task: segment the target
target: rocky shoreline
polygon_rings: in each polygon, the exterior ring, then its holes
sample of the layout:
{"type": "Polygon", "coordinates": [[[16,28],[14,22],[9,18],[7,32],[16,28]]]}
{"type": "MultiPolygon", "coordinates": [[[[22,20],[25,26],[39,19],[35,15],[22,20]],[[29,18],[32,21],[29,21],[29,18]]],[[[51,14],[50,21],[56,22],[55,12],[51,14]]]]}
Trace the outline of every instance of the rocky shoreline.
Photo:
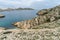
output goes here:
{"type": "Polygon", "coordinates": [[[40,10],[37,14],[37,17],[33,18],[32,20],[28,20],[14,23],[13,25],[19,28],[12,29],[0,28],[1,29],[0,32],[0,40],[60,40],[60,6],[57,6],[53,8],[40,10]]]}
{"type": "Polygon", "coordinates": [[[53,22],[59,19],[60,19],[60,6],[55,6],[57,7],[47,9],[43,9],[41,10],[37,13],[37,17],[33,18],[32,20],[28,20],[19,22],[14,23],[13,25],[21,29],[32,29],[34,26],[39,25],[50,22],[53,22]]]}

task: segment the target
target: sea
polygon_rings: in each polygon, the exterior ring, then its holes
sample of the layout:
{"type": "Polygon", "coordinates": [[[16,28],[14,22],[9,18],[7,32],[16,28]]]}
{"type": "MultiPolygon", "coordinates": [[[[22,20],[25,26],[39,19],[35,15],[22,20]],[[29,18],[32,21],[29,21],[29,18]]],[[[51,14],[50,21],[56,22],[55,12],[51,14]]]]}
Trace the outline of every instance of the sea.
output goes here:
{"type": "Polygon", "coordinates": [[[4,11],[0,12],[0,14],[6,15],[5,16],[4,18],[0,18],[0,27],[9,28],[16,28],[13,24],[12,26],[13,23],[22,21],[26,20],[30,20],[37,16],[36,13],[39,11],[37,10],[16,10],[12,11],[4,11]]]}

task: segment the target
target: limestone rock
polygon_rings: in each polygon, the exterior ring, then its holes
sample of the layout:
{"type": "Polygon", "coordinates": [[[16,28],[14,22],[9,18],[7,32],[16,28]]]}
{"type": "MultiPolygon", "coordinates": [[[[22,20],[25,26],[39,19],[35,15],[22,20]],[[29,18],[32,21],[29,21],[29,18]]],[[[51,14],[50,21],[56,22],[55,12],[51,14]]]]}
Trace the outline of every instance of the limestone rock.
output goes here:
{"type": "Polygon", "coordinates": [[[39,11],[38,11],[37,15],[43,15],[49,13],[47,12],[48,10],[47,9],[43,9],[39,11]]]}
{"type": "Polygon", "coordinates": [[[60,27],[52,29],[32,29],[28,30],[30,29],[24,30],[26,29],[22,29],[18,30],[20,29],[14,30],[7,30],[0,32],[0,40],[60,40],[60,27]]]}
{"type": "Polygon", "coordinates": [[[17,22],[12,25],[14,25],[20,28],[25,29],[30,29],[35,26],[38,25],[48,22],[52,22],[57,20],[60,19],[60,6],[57,6],[53,8],[40,10],[37,14],[38,16],[32,19],[33,20],[28,20],[20,22],[17,22]]]}

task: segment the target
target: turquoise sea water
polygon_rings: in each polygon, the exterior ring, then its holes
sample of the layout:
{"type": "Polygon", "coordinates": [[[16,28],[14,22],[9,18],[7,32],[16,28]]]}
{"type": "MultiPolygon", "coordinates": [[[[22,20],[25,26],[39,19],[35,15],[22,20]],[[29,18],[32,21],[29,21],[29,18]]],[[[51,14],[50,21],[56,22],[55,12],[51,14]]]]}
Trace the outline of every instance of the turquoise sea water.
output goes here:
{"type": "Polygon", "coordinates": [[[9,11],[1,12],[0,13],[1,14],[5,15],[5,18],[0,18],[0,27],[11,28],[15,28],[12,24],[12,23],[20,21],[27,20],[34,18],[36,16],[37,10],[17,10],[13,11],[9,11]]]}

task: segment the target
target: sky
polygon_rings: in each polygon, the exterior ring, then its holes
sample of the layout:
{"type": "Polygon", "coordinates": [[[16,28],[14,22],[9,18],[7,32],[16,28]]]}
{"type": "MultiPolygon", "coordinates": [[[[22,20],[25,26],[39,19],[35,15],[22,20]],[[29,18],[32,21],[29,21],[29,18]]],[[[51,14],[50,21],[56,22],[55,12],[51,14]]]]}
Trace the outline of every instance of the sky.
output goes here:
{"type": "Polygon", "coordinates": [[[0,0],[0,8],[20,8],[18,7],[27,8],[28,6],[28,8],[41,9],[53,7],[60,4],[60,0],[0,0]]]}

